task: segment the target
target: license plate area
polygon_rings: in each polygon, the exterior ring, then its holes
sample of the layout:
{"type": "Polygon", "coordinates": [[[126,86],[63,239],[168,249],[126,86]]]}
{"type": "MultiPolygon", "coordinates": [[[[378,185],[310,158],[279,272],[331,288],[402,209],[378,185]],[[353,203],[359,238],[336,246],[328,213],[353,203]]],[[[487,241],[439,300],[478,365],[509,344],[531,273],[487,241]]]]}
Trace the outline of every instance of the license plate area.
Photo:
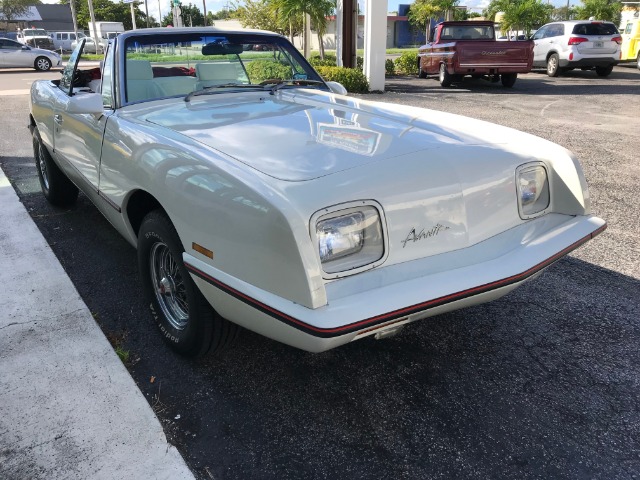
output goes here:
{"type": "Polygon", "coordinates": [[[595,41],[593,42],[594,48],[603,48],[604,44],[604,42],[600,41],[595,41]]]}

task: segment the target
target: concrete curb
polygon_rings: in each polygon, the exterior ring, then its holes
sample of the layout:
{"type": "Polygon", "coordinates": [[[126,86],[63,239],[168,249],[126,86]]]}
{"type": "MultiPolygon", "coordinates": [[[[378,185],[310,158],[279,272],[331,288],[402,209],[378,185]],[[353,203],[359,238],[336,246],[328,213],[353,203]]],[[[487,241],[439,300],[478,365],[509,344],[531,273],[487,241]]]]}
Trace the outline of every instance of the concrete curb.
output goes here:
{"type": "Polygon", "coordinates": [[[0,170],[0,284],[2,288],[0,298],[0,478],[7,479],[122,479],[194,479],[178,451],[168,443],[158,419],[105,337],[60,264],[14,192],[4,173],[0,170]]]}

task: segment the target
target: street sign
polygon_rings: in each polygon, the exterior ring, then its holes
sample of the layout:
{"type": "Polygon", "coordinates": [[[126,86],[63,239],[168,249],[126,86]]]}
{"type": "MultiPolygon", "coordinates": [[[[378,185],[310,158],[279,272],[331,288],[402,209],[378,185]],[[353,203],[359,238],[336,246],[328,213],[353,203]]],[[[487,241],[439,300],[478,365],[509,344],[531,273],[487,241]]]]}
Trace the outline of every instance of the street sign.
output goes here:
{"type": "Polygon", "coordinates": [[[126,4],[136,3],[140,0],[122,0],[122,2],[126,4]]]}

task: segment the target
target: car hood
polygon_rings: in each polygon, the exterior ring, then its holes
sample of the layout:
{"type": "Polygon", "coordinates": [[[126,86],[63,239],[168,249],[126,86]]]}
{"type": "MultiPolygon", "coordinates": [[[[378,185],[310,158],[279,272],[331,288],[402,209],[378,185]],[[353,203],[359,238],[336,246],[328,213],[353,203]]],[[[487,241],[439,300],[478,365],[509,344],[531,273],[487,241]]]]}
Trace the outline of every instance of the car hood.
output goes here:
{"type": "Polygon", "coordinates": [[[146,106],[140,119],[176,131],[229,156],[269,176],[288,181],[303,181],[409,154],[460,145],[495,145],[512,141],[519,132],[468,118],[424,109],[371,102],[308,89],[282,90],[275,95],[259,92],[208,95],[192,98],[190,102],[172,101],[146,106]]]}

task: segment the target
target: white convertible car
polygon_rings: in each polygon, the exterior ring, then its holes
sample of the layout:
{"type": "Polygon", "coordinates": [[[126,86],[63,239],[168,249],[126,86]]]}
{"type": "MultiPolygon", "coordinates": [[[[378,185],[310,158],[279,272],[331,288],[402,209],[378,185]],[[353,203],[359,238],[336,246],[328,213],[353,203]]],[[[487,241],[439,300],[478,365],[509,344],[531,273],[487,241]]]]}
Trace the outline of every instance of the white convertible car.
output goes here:
{"type": "Polygon", "coordinates": [[[180,353],[193,356],[215,351],[233,341],[239,326],[307,351],[320,352],[371,335],[384,339],[409,322],[499,298],[605,229],[605,222],[591,214],[586,181],[577,159],[563,147],[515,130],[436,111],[373,102],[347,97],[341,85],[324,81],[284,37],[268,32],[173,28],[129,31],[112,40],[100,69],[81,71],[77,68],[83,45],[77,46],[59,81],[38,81],[32,85],[30,119],[36,163],[44,195],[53,205],[73,204],[80,188],[123,236],[137,248],[140,273],[157,328],[170,346],[180,353]]]}

